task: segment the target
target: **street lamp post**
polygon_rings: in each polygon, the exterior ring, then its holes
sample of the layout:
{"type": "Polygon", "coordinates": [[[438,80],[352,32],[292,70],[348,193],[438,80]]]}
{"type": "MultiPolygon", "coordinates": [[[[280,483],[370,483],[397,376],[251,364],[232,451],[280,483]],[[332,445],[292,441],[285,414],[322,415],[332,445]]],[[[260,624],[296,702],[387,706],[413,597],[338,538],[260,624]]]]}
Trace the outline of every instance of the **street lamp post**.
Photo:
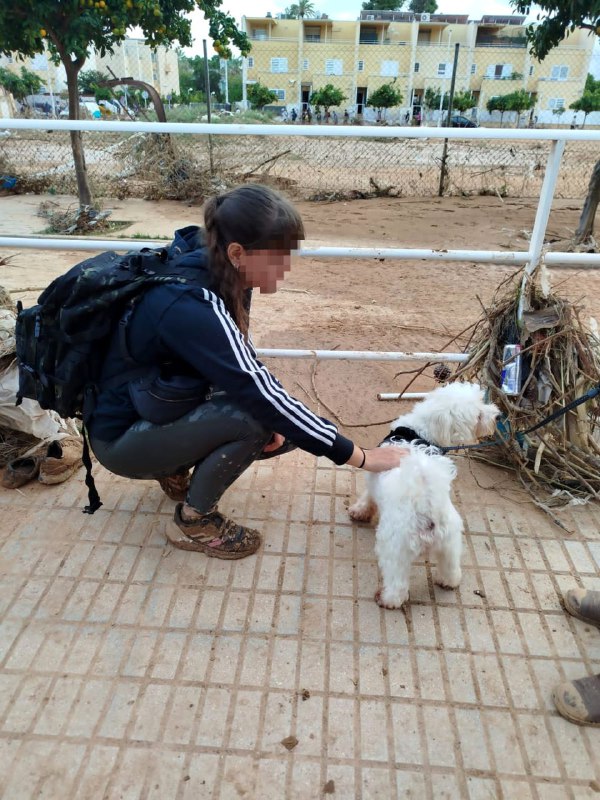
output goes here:
{"type": "Polygon", "coordinates": [[[438,127],[441,127],[442,123],[443,115],[443,104],[445,93],[447,74],[447,67],[449,63],[450,54],[450,50],[452,35],[452,29],[448,29],[448,38],[447,57],[447,61],[445,62],[444,75],[444,80],[443,87],[441,93],[439,112],[438,127]]]}

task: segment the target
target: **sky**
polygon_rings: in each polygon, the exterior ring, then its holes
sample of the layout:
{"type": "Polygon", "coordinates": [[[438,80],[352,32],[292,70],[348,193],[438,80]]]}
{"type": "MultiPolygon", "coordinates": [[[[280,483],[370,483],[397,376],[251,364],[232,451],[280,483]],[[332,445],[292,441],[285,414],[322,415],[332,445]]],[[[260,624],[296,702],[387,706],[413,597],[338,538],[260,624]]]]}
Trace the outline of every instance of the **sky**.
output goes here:
{"type": "MultiPolygon", "coordinates": [[[[470,19],[480,19],[482,15],[506,15],[517,14],[510,3],[498,0],[459,0],[438,0],[438,13],[467,14],[470,19]]],[[[359,16],[362,0],[356,0],[350,12],[348,0],[312,0],[319,12],[328,14],[331,19],[354,20],[359,16]]],[[[202,55],[202,39],[208,37],[208,25],[200,11],[192,13],[192,32],[194,39],[194,46],[185,49],[186,55],[202,55]]],[[[274,15],[282,11],[294,0],[252,0],[252,16],[264,16],[268,11],[274,15]]],[[[247,0],[224,0],[222,10],[230,13],[239,23],[243,14],[247,13],[248,5],[247,0]]],[[[591,64],[591,70],[595,77],[600,78],[600,40],[598,38],[591,64]]],[[[210,39],[208,42],[209,56],[214,55],[210,39]]]]}

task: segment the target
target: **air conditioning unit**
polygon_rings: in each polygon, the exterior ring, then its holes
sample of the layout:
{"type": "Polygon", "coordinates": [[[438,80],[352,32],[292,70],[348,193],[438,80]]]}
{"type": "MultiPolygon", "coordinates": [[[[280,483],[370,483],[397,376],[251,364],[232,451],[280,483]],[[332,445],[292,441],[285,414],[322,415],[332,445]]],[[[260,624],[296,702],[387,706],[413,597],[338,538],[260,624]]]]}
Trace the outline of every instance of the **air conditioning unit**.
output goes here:
{"type": "Polygon", "coordinates": [[[420,16],[421,23],[422,22],[430,22],[431,17],[430,13],[422,13],[420,16]]]}
{"type": "Polygon", "coordinates": [[[375,15],[369,14],[370,15],[366,15],[366,20],[369,21],[374,21],[375,19],[375,15]]]}

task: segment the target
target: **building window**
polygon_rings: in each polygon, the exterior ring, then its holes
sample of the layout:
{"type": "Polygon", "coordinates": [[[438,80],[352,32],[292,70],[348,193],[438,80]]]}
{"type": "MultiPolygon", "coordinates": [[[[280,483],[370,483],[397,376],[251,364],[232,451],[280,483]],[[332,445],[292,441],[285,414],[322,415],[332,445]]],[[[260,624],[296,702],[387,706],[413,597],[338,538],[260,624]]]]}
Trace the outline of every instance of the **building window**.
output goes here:
{"type": "Polygon", "coordinates": [[[532,66],[530,66],[529,69],[529,76],[532,76],[534,71],[534,67],[532,66]]]}
{"type": "Polygon", "coordinates": [[[471,75],[475,75],[476,74],[477,66],[476,64],[472,64],[471,67],[470,71],[471,75]]]}
{"type": "Polygon", "coordinates": [[[551,80],[556,81],[561,80],[566,80],[568,77],[569,70],[568,66],[553,66],[551,73],[551,80]]]}
{"type": "Polygon", "coordinates": [[[420,69],[420,62],[415,62],[414,65],[414,73],[418,73],[420,69]]]}
{"type": "Polygon", "coordinates": [[[266,29],[262,29],[258,28],[253,30],[252,37],[253,39],[262,40],[266,40],[267,38],[267,33],[266,29]]]}
{"type": "Polygon", "coordinates": [[[325,71],[326,75],[337,75],[341,76],[343,73],[343,61],[340,59],[328,59],[325,63],[325,71]]]}
{"type": "Polygon", "coordinates": [[[357,68],[359,72],[363,72],[364,70],[364,60],[359,60],[358,63],[358,68],[357,68]]]}
{"type": "Polygon", "coordinates": [[[553,110],[564,108],[564,104],[565,104],[564,98],[551,98],[549,101],[549,108],[553,110]]]}
{"type": "Polygon", "coordinates": [[[248,69],[249,68],[254,68],[254,57],[248,57],[247,62],[248,69]]]}
{"type": "Polygon", "coordinates": [[[485,75],[486,78],[496,80],[509,79],[513,73],[513,68],[511,64],[497,64],[488,66],[485,75]]]}
{"type": "Polygon", "coordinates": [[[276,94],[278,102],[279,101],[285,101],[285,90],[279,89],[271,89],[269,90],[276,94]]]}
{"type": "Polygon", "coordinates": [[[306,27],[304,37],[305,41],[310,42],[321,42],[321,29],[317,26],[312,27],[306,27]]]}
{"type": "Polygon", "coordinates": [[[383,77],[397,77],[399,74],[399,66],[398,61],[392,60],[385,60],[381,62],[381,66],[380,75],[383,77]]]}
{"type": "Polygon", "coordinates": [[[446,63],[442,62],[443,63],[438,63],[438,67],[437,72],[438,77],[450,77],[452,70],[452,64],[449,62],[446,63]]]}
{"type": "Polygon", "coordinates": [[[271,73],[288,73],[288,58],[275,58],[271,58],[271,73]]]}

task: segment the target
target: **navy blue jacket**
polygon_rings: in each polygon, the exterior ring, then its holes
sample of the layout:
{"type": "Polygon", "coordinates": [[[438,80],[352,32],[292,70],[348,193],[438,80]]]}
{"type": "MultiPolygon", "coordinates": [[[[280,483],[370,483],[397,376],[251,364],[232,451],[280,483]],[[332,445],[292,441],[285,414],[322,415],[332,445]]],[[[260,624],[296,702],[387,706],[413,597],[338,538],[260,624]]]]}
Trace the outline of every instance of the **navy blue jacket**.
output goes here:
{"type": "MultiPolygon", "coordinates": [[[[199,281],[193,285],[165,284],[149,289],[137,303],[127,326],[127,347],[136,362],[150,367],[167,363],[175,364],[177,374],[194,375],[205,380],[207,394],[212,387],[225,391],[233,401],[250,413],[267,429],[281,434],[301,448],[318,456],[326,456],[337,464],[347,463],[353,451],[353,443],[339,433],[331,422],[317,416],[298,400],[290,396],[257,358],[253,345],[245,340],[213,286],[203,250],[197,248],[197,228],[190,227],[177,232],[170,253],[178,256],[177,266],[198,268],[199,281]]],[[[139,419],[129,394],[129,386],[127,382],[120,386],[101,392],[89,427],[93,437],[101,441],[114,441],[139,419]]],[[[114,381],[115,376],[126,375],[131,368],[124,359],[116,331],[109,346],[103,370],[103,381],[114,381]]]]}

